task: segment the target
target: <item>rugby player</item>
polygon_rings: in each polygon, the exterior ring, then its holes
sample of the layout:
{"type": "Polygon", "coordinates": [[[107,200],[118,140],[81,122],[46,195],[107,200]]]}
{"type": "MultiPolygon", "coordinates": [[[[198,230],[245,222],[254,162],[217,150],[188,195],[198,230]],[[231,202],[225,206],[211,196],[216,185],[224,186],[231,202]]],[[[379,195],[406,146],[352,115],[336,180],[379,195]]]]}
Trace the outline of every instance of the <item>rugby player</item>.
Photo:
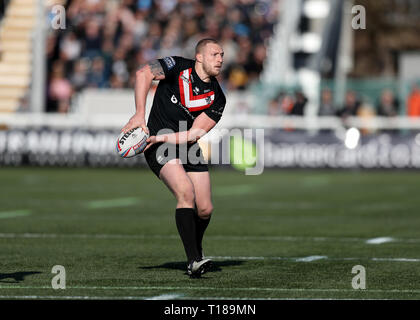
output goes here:
{"type": "Polygon", "coordinates": [[[212,129],[221,118],[226,102],[226,98],[215,77],[220,74],[224,55],[223,49],[215,39],[206,38],[199,41],[195,49],[195,60],[172,56],[152,61],[140,67],[136,73],[135,92],[136,111],[121,131],[127,132],[133,128],[140,127],[150,135],[144,154],[150,168],[165,184],[174,195],[177,202],[175,213],[176,225],[187,255],[187,273],[192,277],[199,277],[211,267],[211,260],[203,257],[202,242],[204,233],[209,224],[213,209],[211,198],[211,184],[207,165],[204,161],[201,150],[197,142],[200,138],[212,129]],[[145,117],[146,96],[153,80],[160,80],[156,91],[146,127],[145,117]]]}

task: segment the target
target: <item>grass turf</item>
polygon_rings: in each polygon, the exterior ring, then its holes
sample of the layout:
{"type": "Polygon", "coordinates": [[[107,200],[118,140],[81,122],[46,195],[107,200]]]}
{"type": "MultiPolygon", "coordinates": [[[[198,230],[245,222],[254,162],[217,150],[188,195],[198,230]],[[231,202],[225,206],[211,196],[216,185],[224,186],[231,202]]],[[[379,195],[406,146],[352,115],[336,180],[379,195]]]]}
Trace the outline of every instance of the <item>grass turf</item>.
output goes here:
{"type": "Polygon", "coordinates": [[[141,169],[75,169],[1,168],[0,246],[0,298],[15,298],[31,296],[35,298],[61,297],[116,298],[143,298],[161,296],[180,299],[215,298],[244,298],[281,299],[285,298],[413,299],[420,299],[420,221],[419,172],[296,171],[266,171],[260,176],[247,176],[235,171],[211,170],[215,211],[204,241],[205,255],[214,257],[215,268],[200,279],[189,279],[185,273],[185,254],[176,230],[174,215],[175,200],[166,188],[150,171],[141,169]],[[66,270],[66,290],[51,289],[53,265],[63,265],[66,270]],[[354,275],[351,271],[356,264],[366,268],[366,290],[354,290],[351,285],[354,275]],[[367,244],[366,240],[377,237],[392,237],[393,241],[380,244],[367,244]],[[323,256],[317,260],[304,262],[297,258],[323,256]],[[392,260],[397,258],[415,259],[410,261],[392,260]]]}

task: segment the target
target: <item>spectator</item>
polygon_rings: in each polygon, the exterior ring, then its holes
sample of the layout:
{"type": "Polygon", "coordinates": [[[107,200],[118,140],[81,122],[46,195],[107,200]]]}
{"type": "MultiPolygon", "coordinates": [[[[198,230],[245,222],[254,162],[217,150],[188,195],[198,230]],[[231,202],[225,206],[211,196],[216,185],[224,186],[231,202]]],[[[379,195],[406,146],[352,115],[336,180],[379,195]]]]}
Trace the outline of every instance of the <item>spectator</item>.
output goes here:
{"type": "Polygon", "coordinates": [[[113,74],[111,77],[110,82],[110,87],[114,89],[120,89],[124,88],[124,82],[117,74],[113,74]]]}
{"type": "Polygon", "coordinates": [[[413,117],[419,117],[420,115],[420,90],[418,86],[414,85],[410,94],[408,98],[408,108],[407,112],[408,116],[413,117]]]}
{"type": "Polygon", "coordinates": [[[60,58],[66,61],[73,61],[81,56],[81,44],[79,40],[77,38],[74,32],[69,32],[64,38],[60,44],[60,58]]]}
{"type": "Polygon", "coordinates": [[[250,80],[256,80],[263,69],[263,64],[266,58],[266,50],[264,45],[262,44],[257,44],[253,49],[247,64],[246,68],[249,75],[250,80]]]}
{"type": "MultiPolygon", "coordinates": [[[[361,103],[360,107],[359,107],[356,115],[357,115],[362,122],[362,124],[368,124],[370,121],[375,115],[375,111],[373,106],[367,103],[361,103]]],[[[362,125],[359,129],[363,136],[364,135],[369,134],[374,132],[374,130],[368,126],[366,126],[362,125]]]]}
{"type": "Polygon", "coordinates": [[[392,117],[393,117],[398,115],[399,104],[392,91],[388,89],[385,89],[381,94],[379,102],[378,100],[377,109],[377,115],[381,116],[392,117]]]}
{"type": "Polygon", "coordinates": [[[233,29],[229,24],[222,29],[221,34],[221,38],[220,43],[224,49],[225,54],[224,55],[224,64],[226,65],[230,65],[234,63],[239,50],[238,45],[235,41],[235,35],[233,31],[233,29]]]}
{"type": "Polygon", "coordinates": [[[281,112],[281,113],[285,115],[290,114],[293,108],[294,104],[293,98],[292,96],[288,94],[284,94],[281,100],[280,106],[281,112]]]}
{"type": "Polygon", "coordinates": [[[129,78],[129,74],[127,68],[127,64],[125,58],[126,54],[124,50],[120,48],[118,48],[114,53],[113,57],[112,72],[113,73],[117,75],[125,84],[129,78]]]}
{"type": "Polygon", "coordinates": [[[243,51],[239,51],[237,56],[237,60],[232,64],[226,67],[224,73],[227,74],[228,86],[228,90],[241,90],[245,89],[249,81],[249,77],[245,67],[247,60],[247,54],[243,51]]]}
{"type": "Polygon", "coordinates": [[[357,98],[356,93],[353,91],[348,91],[346,92],[344,105],[341,109],[337,111],[337,115],[341,117],[356,116],[357,116],[361,103],[357,98]]]}
{"type": "Polygon", "coordinates": [[[51,109],[47,111],[53,111],[53,112],[57,111],[59,106],[62,101],[69,101],[73,93],[73,89],[71,83],[64,76],[64,65],[60,62],[56,62],[53,66],[50,85],[48,89],[48,98],[50,102],[49,105],[51,109]]]}
{"type": "Polygon", "coordinates": [[[292,115],[303,116],[305,107],[308,100],[304,94],[300,91],[296,91],[295,94],[295,99],[293,105],[293,107],[290,113],[292,115]]]}
{"type": "MultiPolygon", "coordinates": [[[[293,109],[295,104],[294,103],[293,97],[289,94],[283,91],[281,91],[269,102],[268,109],[268,114],[274,116],[283,115],[287,115],[292,114],[293,109]]],[[[299,110],[300,106],[298,106],[295,112],[299,113],[298,112],[298,108],[299,110]]]]}
{"type": "Polygon", "coordinates": [[[333,101],[333,97],[332,92],[330,89],[326,88],[322,90],[321,95],[321,100],[318,114],[320,115],[318,116],[335,116],[336,112],[335,107],[333,101]]]}
{"type": "Polygon", "coordinates": [[[101,27],[98,21],[96,20],[90,20],[92,21],[88,21],[86,26],[85,33],[84,42],[83,55],[91,58],[95,56],[100,55],[101,51],[102,37],[101,31],[101,27]]]}
{"type": "Polygon", "coordinates": [[[105,71],[104,73],[105,66],[104,61],[102,57],[98,56],[93,59],[92,64],[91,70],[88,72],[87,77],[87,83],[88,87],[95,88],[102,88],[106,87],[107,83],[106,79],[105,78],[105,71]]]}
{"type": "Polygon", "coordinates": [[[277,116],[281,114],[282,113],[281,106],[281,101],[282,101],[285,94],[283,91],[280,91],[274,98],[270,100],[268,110],[268,115],[273,116],[277,116]]]}
{"type": "Polygon", "coordinates": [[[76,61],[73,74],[71,75],[70,80],[72,85],[76,91],[83,89],[83,88],[87,82],[87,80],[88,60],[85,58],[76,61]]]}

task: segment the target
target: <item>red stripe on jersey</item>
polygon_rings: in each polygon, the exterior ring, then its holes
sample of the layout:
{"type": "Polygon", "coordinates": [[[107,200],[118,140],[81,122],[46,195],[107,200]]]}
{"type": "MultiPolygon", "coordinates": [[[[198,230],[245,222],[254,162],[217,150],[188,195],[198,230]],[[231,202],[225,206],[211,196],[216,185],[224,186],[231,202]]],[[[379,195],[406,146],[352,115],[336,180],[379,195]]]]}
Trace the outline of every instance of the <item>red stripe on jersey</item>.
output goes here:
{"type": "Polygon", "coordinates": [[[210,100],[211,102],[210,103],[195,107],[190,107],[188,102],[191,101],[196,101],[204,99],[213,95],[214,95],[214,91],[211,91],[207,93],[195,96],[193,94],[191,81],[189,80],[192,72],[192,68],[188,68],[188,89],[185,86],[183,75],[185,71],[184,69],[180,74],[178,79],[179,85],[179,89],[181,101],[181,103],[191,111],[193,112],[195,111],[199,111],[207,108],[211,106],[213,102],[214,101],[210,100]],[[184,90],[189,90],[189,94],[188,101],[186,101],[186,96],[185,98],[184,90]]]}
{"type": "Polygon", "coordinates": [[[193,112],[195,111],[199,111],[205,109],[209,107],[213,104],[213,101],[210,102],[212,103],[199,107],[192,107],[188,108],[189,110],[193,112]]]}
{"type": "Polygon", "coordinates": [[[184,91],[183,86],[183,81],[182,76],[183,72],[181,72],[179,76],[179,90],[181,101],[181,103],[185,106],[186,106],[185,101],[184,91]]]}

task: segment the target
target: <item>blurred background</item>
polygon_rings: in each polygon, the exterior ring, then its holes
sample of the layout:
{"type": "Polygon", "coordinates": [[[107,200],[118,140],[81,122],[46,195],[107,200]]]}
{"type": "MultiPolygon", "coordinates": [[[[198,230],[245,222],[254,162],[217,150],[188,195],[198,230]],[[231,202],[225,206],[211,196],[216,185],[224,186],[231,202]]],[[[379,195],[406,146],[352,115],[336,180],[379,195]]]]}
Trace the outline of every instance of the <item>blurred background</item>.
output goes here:
{"type": "MultiPolygon", "coordinates": [[[[150,60],[172,55],[194,58],[194,46],[200,38],[209,37],[218,39],[226,52],[223,71],[218,79],[227,97],[225,113],[217,128],[265,128],[263,149],[253,138],[259,158],[264,157],[266,167],[355,168],[420,168],[420,2],[414,0],[98,0],[0,0],[0,165],[133,166],[144,163],[143,155],[129,160],[120,159],[114,149],[116,135],[135,110],[133,86],[137,68],[150,60]]],[[[219,135],[210,134],[201,142],[208,156],[221,139],[219,135]]],[[[154,83],[148,98],[149,109],[157,83],[154,83]]]]}

